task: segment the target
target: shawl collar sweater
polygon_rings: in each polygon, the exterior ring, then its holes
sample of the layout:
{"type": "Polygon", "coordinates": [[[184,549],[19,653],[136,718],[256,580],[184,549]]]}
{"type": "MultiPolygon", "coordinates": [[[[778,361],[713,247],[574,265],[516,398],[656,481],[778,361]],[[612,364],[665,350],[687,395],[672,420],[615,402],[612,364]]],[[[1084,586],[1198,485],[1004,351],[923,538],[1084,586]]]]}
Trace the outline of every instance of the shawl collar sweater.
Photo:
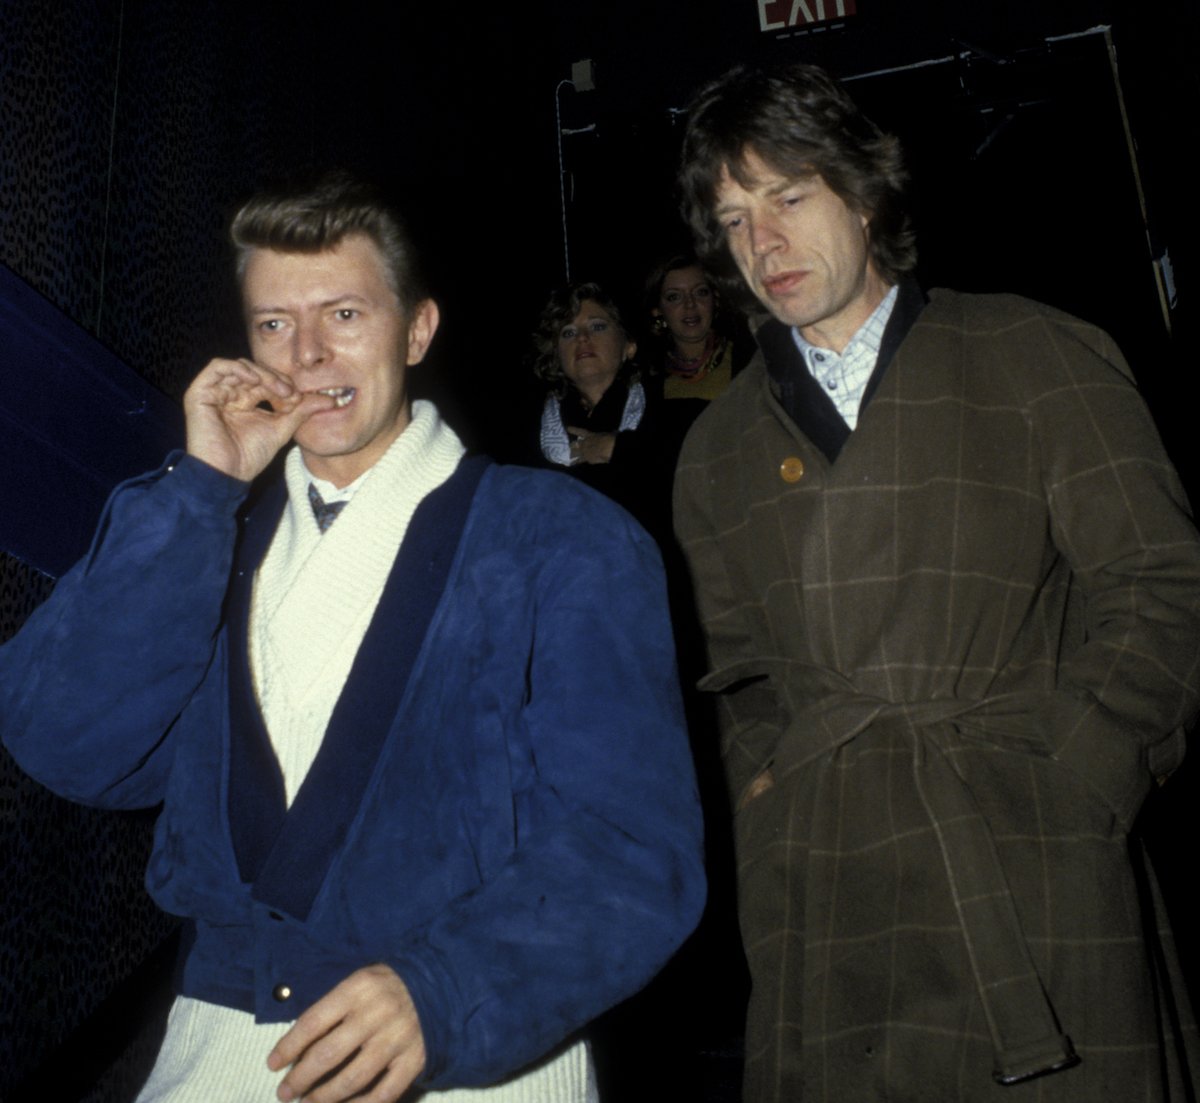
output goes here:
{"type": "Polygon", "coordinates": [[[289,805],[314,758],[418,503],[453,473],[465,449],[427,401],[413,404],[412,421],[371,469],[334,525],[323,535],[317,526],[308,498],[309,474],[296,447],[286,456],[285,475],[288,497],[277,530],[254,581],[249,633],[251,670],[257,699],[280,764],[289,805]]]}

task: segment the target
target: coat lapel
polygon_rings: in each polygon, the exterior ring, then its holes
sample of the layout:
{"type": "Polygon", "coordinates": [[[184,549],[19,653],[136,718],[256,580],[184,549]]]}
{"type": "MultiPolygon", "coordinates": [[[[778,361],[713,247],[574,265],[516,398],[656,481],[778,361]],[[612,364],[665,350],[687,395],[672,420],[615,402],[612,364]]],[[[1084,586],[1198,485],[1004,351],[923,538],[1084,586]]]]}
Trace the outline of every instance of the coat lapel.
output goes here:
{"type": "Polygon", "coordinates": [[[851,431],[832,401],[806,368],[789,327],[773,319],[766,322],[756,333],[762,350],[772,388],[783,408],[797,427],[831,462],[835,460],[851,431]]]}
{"type": "Polygon", "coordinates": [[[286,482],[280,476],[270,481],[256,501],[252,501],[241,518],[241,530],[227,602],[225,619],[229,652],[229,719],[230,739],[228,793],[228,812],[231,837],[241,880],[247,884],[254,881],[286,815],[286,796],[282,773],[256,700],[249,662],[248,627],[254,576],[269,547],[287,499],[286,482]]]}
{"type": "MultiPolygon", "coordinates": [[[[806,368],[790,327],[772,319],[762,325],[757,333],[773,391],[784,409],[800,431],[820,450],[831,464],[835,463],[852,432],[827,393],[806,368]]],[[[875,367],[865,389],[860,409],[860,418],[876,391],[894,355],[927,302],[926,297],[914,280],[906,279],[901,281],[896,302],[884,333],[875,367]]]]}

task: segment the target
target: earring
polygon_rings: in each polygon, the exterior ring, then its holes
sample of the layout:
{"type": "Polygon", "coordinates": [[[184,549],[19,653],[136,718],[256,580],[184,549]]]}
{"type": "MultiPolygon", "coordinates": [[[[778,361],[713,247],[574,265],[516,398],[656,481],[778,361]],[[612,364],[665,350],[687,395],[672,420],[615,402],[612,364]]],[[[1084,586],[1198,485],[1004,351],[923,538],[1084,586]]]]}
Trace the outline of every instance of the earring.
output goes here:
{"type": "Polygon", "coordinates": [[[657,336],[662,336],[668,331],[668,325],[664,315],[660,314],[654,316],[652,327],[653,332],[657,336]]]}

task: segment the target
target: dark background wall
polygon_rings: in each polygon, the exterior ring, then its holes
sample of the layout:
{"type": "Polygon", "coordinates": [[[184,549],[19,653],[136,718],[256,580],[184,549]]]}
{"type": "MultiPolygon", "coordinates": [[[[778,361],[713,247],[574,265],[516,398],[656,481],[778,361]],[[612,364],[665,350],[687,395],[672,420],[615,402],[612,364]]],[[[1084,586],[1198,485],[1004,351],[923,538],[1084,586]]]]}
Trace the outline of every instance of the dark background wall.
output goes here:
{"type": "MultiPolygon", "coordinates": [[[[1081,0],[1052,3],[859,0],[857,15],[816,30],[761,31],[757,0],[588,0],[498,5],[397,3],[384,15],[335,5],[168,0],[0,0],[0,260],[154,386],[176,398],[208,356],[238,350],[241,339],[222,230],[232,207],[264,180],[300,168],[344,164],[381,178],[413,220],[443,306],[443,325],[426,381],[470,440],[503,451],[517,426],[526,336],[546,292],[564,279],[556,102],[561,112],[572,277],[598,276],[631,295],[652,259],[680,239],[671,184],[682,108],[692,87],[737,61],[814,60],[831,66],[884,126],[902,135],[910,154],[925,280],[967,288],[1021,291],[1105,324],[1126,347],[1180,469],[1195,479],[1184,396],[1196,342],[1197,232],[1184,158],[1197,142],[1196,7],[1187,0],[1166,0],[1155,7],[1081,0]],[[595,62],[596,90],[556,88],[581,58],[595,62]],[[1163,314],[1162,256],[1168,253],[1177,299],[1163,314]]],[[[1,757],[0,786],[0,1098],[22,1098],[31,1083],[47,1098],[120,1096],[134,1057],[106,1066],[126,1046],[122,984],[170,930],[139,889],[149,820],[74,809],[43,792],[1,757]]],[[[10,636],[53,585],[43,572],[0,552],[0,639],[10,636]]],[[[1194,829],[1174,803],[1157,823],[1160,838],[1194,829]]],[[[89,419],[88,385],[63,400],[68,418],[89,419]]],[[[17,418],[4,375],[16,369],[0,348],[0,409],[17,418]]],[[[13,470],[0,494],[38,477],[36,470],[13,470]]],[[[775,0],[768,11],[782,19],[792,3],[775,0]]]]}

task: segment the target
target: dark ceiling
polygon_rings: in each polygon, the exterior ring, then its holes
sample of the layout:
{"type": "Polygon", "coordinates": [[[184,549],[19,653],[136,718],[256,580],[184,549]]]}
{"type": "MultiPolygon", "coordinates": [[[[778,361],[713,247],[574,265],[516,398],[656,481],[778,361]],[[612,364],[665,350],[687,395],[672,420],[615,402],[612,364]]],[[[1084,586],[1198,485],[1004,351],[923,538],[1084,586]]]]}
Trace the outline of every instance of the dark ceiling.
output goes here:
{"type": "Polygon", "coordinates": [[[500,403],[520,369],[525,336],[547,291],[564,280],[564,230],[557,135],[561,121],[566,234],[572,278],[599,277],[632,298],[646,268],[679,238],[672,187],[681,111],[696,85],[738,62],[814,61],[834,70],[882,126],[901,135],[909,155],[925,280],[973,289],[1020,290],[1106,324],[1125,346],[1165,339],[1167,321],[1189,338],[1197,242],[1183,152],[1196,144],[1197,71],[1191,60],[1199,16],[1189,0],[1151,6],[1072,0],[1033,4],[1007,0],[859,0],[856,14],[811,28],[760,29],[818,5],[818,0],[730,0],[675,3],[624,0],[563,4],[539,3],[410,10],[386,19],[365,56],[361,36],[333,47],[319,34],[315,69],[340,73],[349,101],[364,100],[367,109],[349,113],[341,96],[316,95],[330,116],[315,144],[334,160],[363,147],[360,126],[375,128],[375,168],[394,181],[426,242],[445,307],[442,351],[479,407],[500,403]],[[1180,303],[1168,312],[1153,260],[1168,255],[1180,303]],[[593,62],[595,90],[579,91],[563,83],[582,58],[593,62]]]}

